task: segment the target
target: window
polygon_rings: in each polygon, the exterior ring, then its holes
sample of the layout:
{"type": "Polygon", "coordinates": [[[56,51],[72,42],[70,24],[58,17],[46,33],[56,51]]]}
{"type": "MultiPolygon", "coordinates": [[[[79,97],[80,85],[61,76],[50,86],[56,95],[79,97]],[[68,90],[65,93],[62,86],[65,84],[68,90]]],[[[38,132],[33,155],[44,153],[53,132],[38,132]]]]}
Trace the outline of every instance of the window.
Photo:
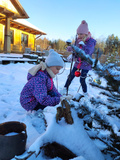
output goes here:
{"type": "Polygon", "coordinates": [[[14,44],[14,30],[10,30],[10,36],[11,44],[14,44]]]}
{"type": "Polygon", "coordinates": [[[28,47],[28,35],[22,33],[21,36],[21,45],[23,45],[24,43],[25,47],[28,47]]]}

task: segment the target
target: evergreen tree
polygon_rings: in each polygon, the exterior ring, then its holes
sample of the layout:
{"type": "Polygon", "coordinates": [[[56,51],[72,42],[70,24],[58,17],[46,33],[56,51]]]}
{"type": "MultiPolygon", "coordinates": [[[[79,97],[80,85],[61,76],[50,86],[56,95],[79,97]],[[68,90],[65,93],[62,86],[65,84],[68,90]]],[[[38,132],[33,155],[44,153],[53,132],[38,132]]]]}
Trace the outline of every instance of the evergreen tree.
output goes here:
{"type": "Polygon", "coordinates": [[[119,54],[119,40],[117,36],[115,37],[113,33],[110,37],[109,35],[106,41],[105,52],[105,54],[109,54],[107,53],[111,54],[115,52],[118,52],[119,54]]]}
{"type": "Polygon", "coordinates": [[[117,36],[115,37],[113,33],[110,37],[109,35],[106,41],[106,44],[105,51],[108,55],[108,56],[107,60],[105,64],[107,65],[109,63],[117,63],[118,62],[118,58],[119,46],[119,40],[117,36]]]}

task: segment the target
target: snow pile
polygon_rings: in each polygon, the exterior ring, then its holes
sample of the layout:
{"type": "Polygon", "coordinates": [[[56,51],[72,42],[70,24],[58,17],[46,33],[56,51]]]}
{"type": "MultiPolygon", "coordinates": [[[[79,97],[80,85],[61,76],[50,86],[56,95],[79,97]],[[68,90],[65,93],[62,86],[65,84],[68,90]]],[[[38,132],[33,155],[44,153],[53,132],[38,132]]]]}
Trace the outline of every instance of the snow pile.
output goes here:
{"type": "Polygon", "coordinates": [[[44,111],[48,126],[46,132],[39,137],[36,141],[29,149],[29,151],[36,151],[36,154],[38,154],[39,150],[39,148],[48,142],[52,143],[54,141],[65,146],[66,147],[78,156],[82,156],[89,160],[94,160],[96,159],[96,155],[98,155],[98,156],[97,160],[102,160],[104,159],[100,151],[89,137],[84,129],[83,125],[83,121],[78,118],[77,113],[73,108],[72,111],[72,116],[74,120],[74,124],[70,125],[65,122],[63,118],[58,125],[58,123],[56,123],[55,114],[56,109],[52,107],[47,107],[44,111]]]}
{"type": "MultiPolygon", "coordinates": [[[[23,63],[25,64],[19,63],[16,64],[0,65],[0,123],[11,121],[17,121],[25,123],[27,127],[27,142],[26,149],[32,150],[36,150],[36,153],[38,153],[39,147],[46,142],[52,142],[55,140],[59,143],[64,145],[74,153],[79,156],[73,159],[78,160],[82,160],[96,160],[96,154],[100,160],[104,159],[102,153],[101,155],[100,149],[105,149],[105,144],[100,143],[100,141],[95,140],[95,145],[88,135],[84,129],[83,125],[83,121],[77,117],[76,112],[73,108],[72,111],[72,115],[74,119],[74,125],[69,125],[65,123],[64,118],[57,124],[55,119],[56,109],[57,106],[53,107],[48,107],[44,109],[44,114],[46,118],[48,125],[47,129],[45,132],[46,127],[43,118],[37,115],[36,111],[30,112],[25,111],[21,106],[19,101],[20,93],[23,87],[27,81],[26,76],[27,78],[27,73],[30,68],[34,66],[33,64],[23,63]]],[[[100,88],[96,88],[88,84],[90,81],[98,77],[94,71],[89,71],[89,75],[86,79],[88,86],[88,91],[89,95],[95,98],[97,103],[101,102],[100,106],[96,107],[97,111],[96,112],[100,114],[102,113],[112,126],[117,135],[119,135],[120,123],[119,118],[105,115],[110,111],[104,104],[111,106],[114,108],[117,106],[119,108],[117,101],[112,103],[113,104],[108,103],[107,96],[100,94],[101,90],[100,88]]],[[[59,87],[58,88],[59,92],[63,87],[68,76],[70,67],[70,63],[66,63],[65,70],[62,74],[58,75],[58,79],[55,78],[54,81],[55,85],[59,87]],[[64,76],[64,81],[63,79],[64,76]]],[[[69,89],[69,94],[76,95],[80,84],[79,80],[80,79],[76,77],[72,82],[69,89]]],[[[39,160],[37,159],[43,160],[47,159],[41,152],[37,158],[34,154],[27,160],[39,160]]],[[[106,137],[110,134],[108,130],[99,132],[99,137],[106,137]]],[[[103,78],[100,78],[102,83],[100,84],[105,87],[107,85],[107,81],[103,78]]],[[[70,102],[74,103],[76,110],[79,106],[79,102],[70,102]]],[[[92,110],[96,106],[89,105],[92,110]]],[[[80,86],[79,93],[82,93],[82,90],[80,86]]],[[[107,157],[107,160],[111,160],[111,157],[107,157]]],[[[81,103],[85,104],[84,98],[81,103]]],[[[61,158],[53,158],[57,160],[61,158]]],[[[92,135],[95,136],[95,131],[92,135]]],[[[88,133],[92,134],[92,132],[88,133]]],[[[12,159],[15,160],[15,158],[12,159]]],[[[98,124],[93,124],[96,125],[98,124]]]]}

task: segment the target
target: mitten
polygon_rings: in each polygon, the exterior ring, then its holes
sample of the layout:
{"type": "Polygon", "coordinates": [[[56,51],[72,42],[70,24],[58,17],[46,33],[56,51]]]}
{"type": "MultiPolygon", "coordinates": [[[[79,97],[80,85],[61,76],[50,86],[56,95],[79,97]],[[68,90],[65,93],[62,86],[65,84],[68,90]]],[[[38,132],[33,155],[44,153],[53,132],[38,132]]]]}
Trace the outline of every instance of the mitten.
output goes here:
{"type": "Polygon", "coordinates": [[[86,44],[82,41],[80,41],[79,44],[80,45],[84,46],[86,44]]]}
{"type": "Polygon", "coordinates": [[[74,97],[71,95],[64,95],[60,97],[60,100],[63,101],[65,99],[69,100],[69,101],[74,97]]]}
{"type": "Polygon", "coordinates": [[[70,63],[72,60],[72,54],[70,54],[67,58],[67,59],[70,63]]]}
{"type": "Polygon", "coordinates": [[[69,52],[73,51],[72,47],[70,46],[68,46],[67,49],[68,53],[69,52]]]}

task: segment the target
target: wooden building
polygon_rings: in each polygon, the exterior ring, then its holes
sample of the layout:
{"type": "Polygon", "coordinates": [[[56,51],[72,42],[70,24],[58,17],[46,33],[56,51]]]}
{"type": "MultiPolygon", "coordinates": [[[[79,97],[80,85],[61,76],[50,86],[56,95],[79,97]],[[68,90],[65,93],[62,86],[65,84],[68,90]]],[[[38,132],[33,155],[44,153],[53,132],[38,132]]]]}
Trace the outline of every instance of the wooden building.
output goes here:
{"type": "Polygon", "coordinates": [[[24,9],[18,0],[0,0],[0,52],[9,53],[17,53],[24,52],[25,48],[31,48],[31,50],[35,50],[35,40],[36,36],[46,35],[46,33],[42,31],[38,28],[33,25],[26,20],[24,20],[29,18],[29,17],[24,9]]]}

